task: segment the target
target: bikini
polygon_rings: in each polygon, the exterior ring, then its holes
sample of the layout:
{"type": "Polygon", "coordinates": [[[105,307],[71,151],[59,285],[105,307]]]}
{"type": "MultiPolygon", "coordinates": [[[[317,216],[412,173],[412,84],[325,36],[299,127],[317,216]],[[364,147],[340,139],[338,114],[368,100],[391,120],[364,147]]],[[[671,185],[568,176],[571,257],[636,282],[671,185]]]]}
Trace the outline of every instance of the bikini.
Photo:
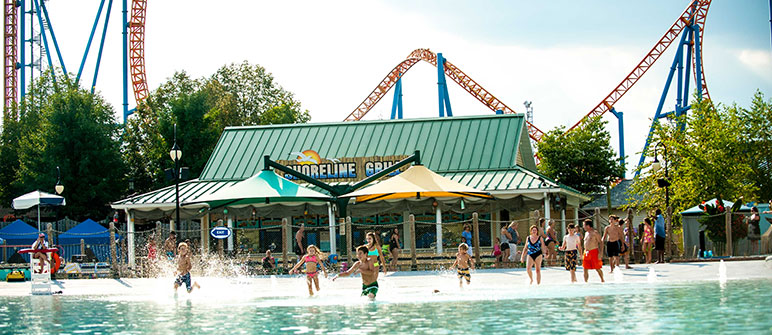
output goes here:
{"type": "MultiPolygon", "coordinates": [[[[310,256],[305,256],[305,262],[308,263],[310,262],[317,263],[317,260],[318,261],[316,256],[312,256],[308,255],[310,256]]],[[[307,277],[311,277],[315,276],[318,272],[318,271],[315,266],[314,269],[314,271],[310,272],[308,271],[308,267],[306,273],[307,277]]]]}
{"type": "Polygon", "coordinates": [[[537,258],[542,255],[541,244],[537,239],[537,243],[533,243],[530,236],[528,236],[527,241],[527,248],[528,248],[527,252],[528,256],[532,258],[535,262],[537,258]]]}
{"type": "Polygon", "coordinates": [[[376,256],[376,259],[374,263],[374,266],[378,266],[381,264],[379,264],[377,256],[379,256],[379,253],[377,249],[368,252],[368,257],[371,256],[376,256]]]}

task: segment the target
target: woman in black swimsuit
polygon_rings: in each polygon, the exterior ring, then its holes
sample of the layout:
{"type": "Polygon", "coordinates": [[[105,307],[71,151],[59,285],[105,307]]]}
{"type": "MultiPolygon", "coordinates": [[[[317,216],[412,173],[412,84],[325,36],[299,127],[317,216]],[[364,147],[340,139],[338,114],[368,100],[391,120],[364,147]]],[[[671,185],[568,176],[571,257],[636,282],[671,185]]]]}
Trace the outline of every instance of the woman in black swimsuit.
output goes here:
{"type": "Polygon", "coordinates": [[[521,262],[526,262],[526,254],[527,256],[527,271],[532,285],[533,279],[531,269],[535,265],[536,270],[537,284],[540,284],[541,275],[540,271],[543,257],[542,250],[545,244],[543,239],[539,233],[539,229],[536,225],[532,225],[529,230],[530,234],[526,239],[526,241],[521,258],[521,262]]]}
{"type": "Polygon", "coordinates": [[[399,242],[400,237],[398,228],[394,228],[390,237],[389,246],[389,251],[392,257],[390,264],[391,271],[397,271],[397,264],[399,256],[400,250],[400,240],[399,242]]]}

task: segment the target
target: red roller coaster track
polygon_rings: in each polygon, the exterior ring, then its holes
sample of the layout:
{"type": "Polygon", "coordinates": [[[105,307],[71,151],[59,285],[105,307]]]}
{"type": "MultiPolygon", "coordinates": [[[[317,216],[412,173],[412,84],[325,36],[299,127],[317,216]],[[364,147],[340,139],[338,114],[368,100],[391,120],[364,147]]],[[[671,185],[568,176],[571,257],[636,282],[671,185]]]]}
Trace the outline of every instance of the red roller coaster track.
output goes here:
{"type": "Polygon", "coordinates": [[[132,0],[131,16],[129,23],[129,49],[130,71],[135,100],[138,105],[146,99],[149,93],[146,79],[144,49],[145,25],[145,20],[147,5],[147,0],[132,0]]]}
{"type": "MultiPolygon", "coordinates": [[[[568,130],[573,129],[590,117],[599,116],[610,110],[614,105],[648,70],[681,33],[685,27],[695,20],[700,27],[704,26],[711,0],[694,0],[664,35],[634,69],[594,109],[568,130]]],[[[407,59],[397,65],[353,112],[349,114],[345,121],[356,121],[361,119],[391,88],[413,65],[422,60],[436,66],[436,54],[427,49],[416,49],[408,55],[407,59]]],[[[506,114],[514,114],[515,112],[450,62],[445,61],[445,74],[473,96],[493,111],[501,110],[506,114]]],[[[530,138],[537,142],[541,140],[544,133],[528,121],[527,125],[530,138]]],[[[709,98],[706,81],[703,69],[701,68],[702,78],[701,86],[703,97],[709,98]]],[[[704,29],[700,29],[699,41],[702,46],[704,29]]],[[[700,62],[702,67],[705,62],[700,62]]],[[[693,57],[697,56],[693,52],[693,57]]],[[[696,72],[696,68],[692,69],[696,72]]]]}
{"type": "Polygon", "coordinates": [[[4,90],[4,101],[5,113],[10,113],[16,101],[17,93],[17,72],[16,68],[18,47],[17,49],[17,37],[18,21],[16,5],[16,0],[5,0],[4,3],[4,90]]]}
{"type": "MultiPolygon", "coordinates": [[[[402,62],[395,67],[357,108],[344,120],[347,121],[358,121],[383,97],[396,82],[403,75],[414,65],[418,62],[422,60],[436,66],[436,54],[428,49],[416,49],[408,55],[407,59],[402,62]]],[[[500,110],[507,114],[513,114],[516,112],[494,96],[453,64],[446,60],[444,67],[445,74],[473,96],[489,108],[494,111],[500,110]]],[[[538,141],[543,136],[543,132],[528,122],[529,137],[538,141]]]]}

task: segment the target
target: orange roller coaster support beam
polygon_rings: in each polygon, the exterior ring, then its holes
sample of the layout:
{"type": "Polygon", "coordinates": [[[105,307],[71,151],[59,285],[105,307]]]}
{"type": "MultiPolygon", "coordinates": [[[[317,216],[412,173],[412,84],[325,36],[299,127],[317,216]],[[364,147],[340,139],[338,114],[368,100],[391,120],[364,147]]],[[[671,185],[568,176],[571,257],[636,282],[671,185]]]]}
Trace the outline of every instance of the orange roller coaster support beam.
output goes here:
{"type": "MultiPolygon", "coordinates": [[[[344,121],[359,121],[380,100],[409,69],[419,61],[424,61],[436,66],[437,55],[428,49],[416,49],[408,55],[407,59],[402,62],[395,67],[368,96],[344,121]]],[[[475,98],[493,111],[501,111],[506,114],[515,114],[516,112],[494,96],[479,84],[453,64],[446,60],[444,68],[445,74],[475,98]]],[[[541,139],[544,133],[526,120],[530,138],[536,141],[541,139]]]]}
{"type": "Polygon", "coordinates": [[[18,35],[17,31],[18,27],[17,0],[4,0],[4,83],[5,87],[4,94],[4,105],[5,109],[4,114],[5,118],[15,118],[15,114],[11,114],[17,100],[17,70],[16,68],[18,60],[17,54],[18,50],[17,43],[18,39],[18,35]]]}
{"type": "Polygon", "coordinates": [[[135,99],[138,105],[147,98],[149,93],[146,79],[144,49],[145,25],[145,21],[147,0],[132,0],[131,17],[129,24],[129,55],[131,80],[133,88],[135,99]]]}
{"type": "MultiPolygon", "coordinates": [[[[659,58],[672,43],[681,33],[688,23],[695,19],[703,28],[711,1],[712,0],[695,0],[689,4],[681,15],[649,52],[620,84],[616,87],[594,108],[577,123],[567,130],[569,131],[581,125],[585,120],[602,115],[610,110],[615,104],[648,70],[659,58]]],[[[704,71],[702,71],[702,81],[701,85],[703,92],[703,97],[709,99],[705,78],[704,71]]],[[[702,44],[702,40],[703,29],[700,29],[700,47],[702,44]]]]}

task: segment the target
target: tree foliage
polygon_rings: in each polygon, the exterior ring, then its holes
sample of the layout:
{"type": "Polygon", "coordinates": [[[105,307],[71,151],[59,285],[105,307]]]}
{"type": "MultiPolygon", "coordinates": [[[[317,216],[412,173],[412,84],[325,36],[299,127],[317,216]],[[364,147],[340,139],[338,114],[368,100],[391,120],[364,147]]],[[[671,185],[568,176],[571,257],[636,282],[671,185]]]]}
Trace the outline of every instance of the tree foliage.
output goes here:
{"type": "Polygon", "coordinates": [[[632,193],[643,195],[641,202],[634,204],[641,208],[665,207],[665,190],[657,186],[657,179],[666,178],[672,183],[669,188],[670,202],[674,213],[678,213],[700,203],[704,200],[715,198],[734,200],[756,198],[759,189],[752,175],[752,170],[748,160],[747,144],[742,137],[743,126],[736,106],[728,107],[704,100],[693,103],[689,113],[671,122],[660,122],[656,126],[651,143],[658,147],[656,152],[650,148],[647,153],[650,162],[640,167],[642,171],[632,186],[632,193]],[[668,162],[668,170],[663,168],[656,172],[648,168],[656,155],[664,167],[664,162],[668,162]]]}
{"type": "Polygon", "coordinates": [[[18,120],[9,120],[2,135],[9,140],[3,143],[5,153],[14,150],[17,168],[13,173],[13,181],[3,180],[3,184],[15,193],[5,192],[4,196],[14,197],[37,189],[52,193],[57,180],[57,165],[61,171],[61,182],[65,187],[64,195],[67,199],[67,204],[60,212],[74,218],[104,218],[109,210],[107,204],[123,193],[124,163],[120,157],[118,130],[111,106],[97,94],[92,94],[71,82],[63,74],[58,74],[54,83],[50,74],[46,74],[32,84],[32,89],[22,102],[18,120]]]}
{"type": "Polygon", "coordinates": [[[174,142],[173,126],[177,123],[177,142],[183,153],[181,164],[190,168],[191,176],[199,176],[223,129],[228,126],[259,125],[287,123],[302,123],[310,121],[308,110],[301,110],[301,106],[292,93],[285,90],[276,83],[272,75],[259,65],[252,65],[245,61],[239,64],[232,64],[221,68],[209,78],[192,79],[184,72],[178,72],[149,95],[144,105],[140,106],[128,122],[125,133],[124,157],[129,169],[129,176],[134,182],[136,191],[147,191],[164,186],[163,170],[172,167],[173,163],[168,154],[174,142]]]}
{"type": "Polygon", "coordinates": [[[583,193],[589,193],[601,191],[613,179],[621,178],[624,173],[624,168],[619,162],[610,144],[610,134],[605,128],[606,122],[598,117],[587,122],[580,127],[566,133],[564,127],[559,127],[548,132],[537,145],[538,155],[540,162],[539,169],[543,174],[583,193]]]}

